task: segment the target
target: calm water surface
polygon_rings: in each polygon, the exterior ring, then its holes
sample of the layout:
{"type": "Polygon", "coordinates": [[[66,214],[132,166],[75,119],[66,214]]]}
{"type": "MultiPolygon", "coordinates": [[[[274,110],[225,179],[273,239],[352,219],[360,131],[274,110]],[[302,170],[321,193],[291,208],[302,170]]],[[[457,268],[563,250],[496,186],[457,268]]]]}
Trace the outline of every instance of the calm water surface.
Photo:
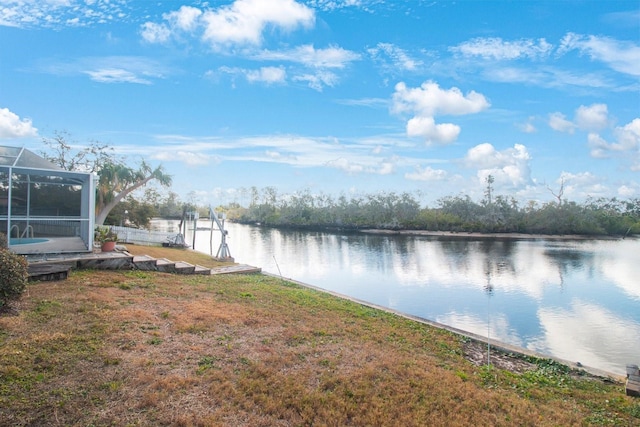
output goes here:
{"type": "MultiPolygon", "coordinates": [[[[266,271],[410,314],[418,316],[500,341],[614,373],[623,374],[627,363],[640,363],[640,240],[501,240],[443,239],[428,237],[285,231],[227,223],[228,245],[236,262],[257,266],[266,271]]],[[[195,249],[210,254],[210,231],[197,231],[195,249]]],[[[166,221],[155,226],[178,233],[178,222],[166,221]]],[[[213,235],[213,254],[217,253],[221,234],[216,230],[213,235]]]]}

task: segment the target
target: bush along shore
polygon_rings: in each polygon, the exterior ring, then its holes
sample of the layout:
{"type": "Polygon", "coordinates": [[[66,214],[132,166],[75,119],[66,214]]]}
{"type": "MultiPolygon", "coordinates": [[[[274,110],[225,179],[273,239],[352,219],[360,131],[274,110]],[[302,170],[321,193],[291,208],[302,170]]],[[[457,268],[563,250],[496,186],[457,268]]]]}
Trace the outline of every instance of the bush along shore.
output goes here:
{"type": "MultiPolygon", "coordinates": [[[[492,366],[487,366],[479,346],[460,335],[267,275],[184,276],[144,271],[85,271],[73,271],[66,281],[29,284],[22,298],[0,317],[0,426],[52,425],[301,426],[305,425],[454,426],[458,425],[527,426],[588,425],[630,426],[640,424],[640,400],[626,396],[621,382],[576,371],[548,359],[492,354],[492,366]]],[[[207,266],[207,255],[183,251],[202,265],[207,266]]]]}

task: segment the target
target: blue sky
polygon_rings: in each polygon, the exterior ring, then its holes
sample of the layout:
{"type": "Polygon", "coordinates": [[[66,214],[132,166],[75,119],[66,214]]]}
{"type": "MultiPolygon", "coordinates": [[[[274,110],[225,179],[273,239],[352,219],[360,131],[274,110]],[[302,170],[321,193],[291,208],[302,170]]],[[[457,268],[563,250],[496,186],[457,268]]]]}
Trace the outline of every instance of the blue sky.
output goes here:
{"type": "Polygon", "coordinates": [[[486,177],[492,174],[496,193],[513,196],[523,203],[552,201],[562,184],[566,198],[580,202],[587,197],[640,198],[640,4],[636,1],[467,1],[304,0],[166,1],[85,0],[0,0],[0,144],[43,151],[42,139],[66,131],[78,147],[96,141],[110,144],[132,164],[143,159],[153,165],[162,164],[173,177],[173,190],[183,198],[214,204],[242,201],[241,188],[274,186],[280,195],[307,190],[314,194],[357,196],[374,192],[421,192],[421,202],[433,206],[439,197],[465,194],[481,200],[486,177]]]}

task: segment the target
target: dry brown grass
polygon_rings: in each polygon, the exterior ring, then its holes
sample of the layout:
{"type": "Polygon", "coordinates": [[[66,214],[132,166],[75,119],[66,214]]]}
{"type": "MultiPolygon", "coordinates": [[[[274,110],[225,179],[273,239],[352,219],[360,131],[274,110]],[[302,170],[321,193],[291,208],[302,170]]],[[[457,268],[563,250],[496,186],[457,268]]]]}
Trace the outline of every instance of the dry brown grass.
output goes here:
{"type": "Polygon", "coordinates": [[[32,284],[20,303],[19,315],[0,317],[0,425],[279,426],[441,426],[490,425],[494,426],[637,425],[640,421],[640,404],[624,395],[622,386],[590,378],[574,378],[552,363],[521,374],[477,366],[465,360],[462,337],[266,276],[184,276],[144,272],[79,271],[63,282],[32,284]]]}

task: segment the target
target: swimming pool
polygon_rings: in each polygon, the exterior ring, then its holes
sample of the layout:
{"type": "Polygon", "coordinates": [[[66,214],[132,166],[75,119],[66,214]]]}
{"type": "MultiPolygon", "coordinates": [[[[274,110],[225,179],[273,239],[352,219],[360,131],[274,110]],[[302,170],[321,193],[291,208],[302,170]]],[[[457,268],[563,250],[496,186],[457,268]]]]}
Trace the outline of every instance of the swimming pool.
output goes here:
{"type": "Polygon", "coordinates": [[[31,244],[48,242],[49,240],[50,239],[42,238],[10,238],[9,241],[10,245],[14,246],[15,245],[24,245],[31,244]]]}

